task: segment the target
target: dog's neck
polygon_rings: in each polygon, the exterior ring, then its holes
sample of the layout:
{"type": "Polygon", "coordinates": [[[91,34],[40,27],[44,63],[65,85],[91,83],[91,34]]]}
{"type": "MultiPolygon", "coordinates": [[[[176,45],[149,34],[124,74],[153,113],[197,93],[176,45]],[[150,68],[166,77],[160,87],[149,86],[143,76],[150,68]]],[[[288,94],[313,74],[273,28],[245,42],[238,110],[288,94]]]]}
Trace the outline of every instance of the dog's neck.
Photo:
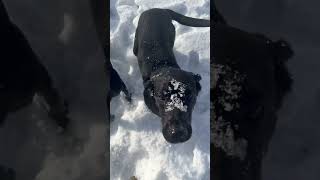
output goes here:
{"type": "Polygon", "coordinates": [[[179,70],[184,71],[182,70],[178,67],[167,66],[165,67],[161,67],[151,73],[149,78],[145,80],[149,81],[147,80],[152,80],[169,72],[173,70],[179,70]]]}
{"type": "Polygon", "coordinates": [[[163,70],[168,69],[165,67],[161,67],[163,68],[159,68],[151,73],[150,76],[149,80],[155,79],[157,77],[162,75],[163,70]]]}

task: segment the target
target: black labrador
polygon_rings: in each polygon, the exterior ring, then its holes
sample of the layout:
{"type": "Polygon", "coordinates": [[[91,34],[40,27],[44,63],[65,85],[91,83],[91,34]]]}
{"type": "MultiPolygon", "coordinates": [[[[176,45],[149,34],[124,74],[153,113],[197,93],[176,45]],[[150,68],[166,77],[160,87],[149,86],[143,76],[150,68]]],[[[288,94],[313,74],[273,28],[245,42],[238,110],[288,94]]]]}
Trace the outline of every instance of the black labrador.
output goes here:
{"type": "Polygon", "coordinates": [[[109,93],[110,99],[116,96],[118,96],[121,91],[125,94],[125,97],[128,102],[131,102],[131,95],[128,90],[125,84],[121,78],[120,77],[116,70],[111,66],[110,69],[110,86],[111,88],[109,93]]]}
{"type": "Polygon", "coordinates": [[[0,124],[2,124],[9,113],[14,112],[32,103],[33,98],[36,94],[44,98],[46,102],[45,106],[50,117],[54,119],[58,125],[64,129],[66,128],[69,121],[66,104],[55,88],[53,87],[53,83],[45,67],[40,63],[39,59],[30,46],[27,40],[21,31],[10,19],[2,1],[0,1],[0,22],[1,26],[0,31],[0,77],[0,124]]]}
{"type": "Polygon", "coordinates": [[[165,139],[171,143],[179,143],[187,141],[191,137],[192,133],[191,121],[192,113],[197,97],[198,93],[201,89],[200,83],[201,77],[190,72],[182,70],[177,63],[173,52],[173,48],[175,39],[175,28],[172,23],[172,19],[184,25],[196,27],[209,27],[211,21],[207,20],[190,18],[177,13],[171,10],[165,9],[150,9],[141,14],[136,31],[135,36],[133,51],[137,58],[144,85],[144,99],[147,106],[153,113],[161,117],[162,125],[162,132],[165,139]]]}
{"type": "MultiPolygon", "coordinates": [[[[98,36],[99,42],[104,51],[105,59],[105,67],[107,79],[108,84],[107,85],[108,90],[107,95],[107,105],[108,111],[110,111],[110,107],[109,109],[111,99],[119,95],[121,91],[125,94],[125,97],[128,102],[131,102],[131,94],[128,90],[125,84],[121,78],[116,70],[115,70],[110,62],[109,51],[109,42],[107,37],[108,33],[105,33],[109,31],[108,23],[107,23],[109,18],[107,13],[106,13],[108,9],[108,5],[107,1],[102,1],[90,0],[91,10],[92,8],[92,14],[95,26],[96,26],[96,32],[98,36]]],[[[109,112],[107,116],[109,120],[110,119],[109,114],[109,112]]]]}
{"type": "Polygon", "coordinates": [[[15,180],[16,178],[16,174],[14,170],[10,168],[5,167],[0,165],[0,179],[3,180],[15,180]]]}
{"type": "Polygon", "coordinates": [[[275,129],[277,118],[277,113],[281,106],[285,95],[290,91],[292,84],[291,76],[286,66],[286,62],[292,57],[294,53],[289,43],[282,39],[274,41],[261,34],[254,33],[250,33],[228,25],[221,15],[217,14],[216,20],[213,24],[212,39],[214,43],[213,50],[212,75],[213,85],[211,88],[211,101],[212,105],[211,110],[212,125],[211,133],[213,161],[211,171],[211,176],[217,180],[261,180],[261,175],[262,163],[263,157],[267,151],[270,142],[275,129]]]}

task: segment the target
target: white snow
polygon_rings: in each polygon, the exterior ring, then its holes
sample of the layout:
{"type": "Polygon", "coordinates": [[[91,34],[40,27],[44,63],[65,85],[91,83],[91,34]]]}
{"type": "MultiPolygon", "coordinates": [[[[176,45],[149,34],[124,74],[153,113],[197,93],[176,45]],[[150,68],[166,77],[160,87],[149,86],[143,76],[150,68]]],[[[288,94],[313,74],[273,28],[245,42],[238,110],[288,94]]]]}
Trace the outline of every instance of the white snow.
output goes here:
{"type": "MultiPolygon", "coordinates": [[[[170,101],[168,103],[167,101],[165,112],[171,111],[176,108],[180,110],[181,111],[187,112],[187,106],[183,104],[183,100],[181,98],[185,96],[185,90],[186,86],[185,84],[174,79],[173,78],[170,82],[170,83],[173,87],[173,90],[179,91],[176,93],[171,93],[170,101]]],[[[171,86],[168,86],[168,90],[170,93],[170,91],[172,92],[172,90],[171,86]]]]}
{"type": "MultiPolygon", "coordinates": [[[[237,71],[226,65],[215,64],[212,66],[213,82],[213,86],[223,91],[223,95],[217,97],[217,100],[220,105],[223,106],[225,111],[230,111],[239,109],[239,103],[238,99],[242,90],[241,85],[244,79],[245,79],[245,75],[242,74],[237,71]],[[222,78],[224,79],[218,79],[222,76],[227,74],[231,74],[234,76],[222,78]],[[218,86],[217,82],[218,80],[222,81],[218,86]]],[[[247,148],[248,143],[246,139],[242,138],[235,138],[233,129],[231,127],[231,123],[224,120],[222,116],[217,117],[217,121],[213,121],[211,133],[211,140],[213,144],[217,147],[221,148],[227,155],[235,157],[241,159],[239,160],[244,160],[246,156],[247,148]]],[[[217,114],[213,114],[214,118],[217,114]]]]}
{"type": "MultiPolygon", "coordinates": [[[[161,122],[160,118],[153,114],[146,106],[143,99],[143,85],[141,75],[138,66],[137,60],[132,51],[133,47],[134,34],[140,14],[144,11],[151,8],[167,8],[191,17],[203,18],[210,19],[210,0],[164,0],[160,1],[150,0],[111,0],[111,25],[110,29],[111,49],[111,62],[133,94],[133,101],[130,105],[122,96],[114,98],[111,103],[111,113],[115,115],[115,119],[112,123],[110,128],[110,180],[126,180],[133,176],[140,180],[205,180],[209,179],[210,169],[210,62],[210,28],[196,28],[184,26],[174,22],[176,29],[176,37],[174,51],[178,63],[182,69],[201,75],[202,79],[200,82],[202,89],[199,94],[193,112],[192,123],[193,133],[191,139],[184,143],[176,144],[171,144],[166,142],[161,132],[161,122]]],[[[178,91],[183,91],[183,86],[173,80],[174,88],[182,88],[178,91]]],[[[179,102],[179,106],[172,106],[175,108],[183,108],[179,102]]]]}
{"type": "Polygon", "coordinates": [[[214,79],[213,83],[213,87],[215,87],[218,80],[220,76],[232,71],[233,76],[222,81],[224,82],[217,87],[223,91],[225,92],[225,96],[219,97],[218,96],[219,102],[222,106],[224,106],[224,111],[231,111],[239,106],[237,98],[238,99],[240,96],[241,90],[242,90],[240,85],[241,85],[245,77],[245,75],[241,74],[237,71],[233,71],[229,66],[217,65],[213,65],[214,72],[213,75],[214,79]]]}
{"type": "Polygon", "coordinates": [[[28,1],[4,0],[8,8],[9,14],[13,21],[21,29],[40,60],[47,69],[53,81],[54,85],[67,100],[69,106],[71,122],[66,134],[58,134],[56,125],[53,119],[49,118],[44,108],[34,103],[29,106],[9,115],[4,126],[0,128],[0,164],[14,169],[17,175],[16,179],[31,180],[106,180],[107,168],[109,159],[106,155],[107,140],[106,133],[107,126],[105,114],[105,107],[106,83],[104,69],[104,57],[102,51],[98,48],[99,42],[96,37],[96,32],[94,28],[88,3],[81,3],[75,0],[59,1],[28,1]]]}

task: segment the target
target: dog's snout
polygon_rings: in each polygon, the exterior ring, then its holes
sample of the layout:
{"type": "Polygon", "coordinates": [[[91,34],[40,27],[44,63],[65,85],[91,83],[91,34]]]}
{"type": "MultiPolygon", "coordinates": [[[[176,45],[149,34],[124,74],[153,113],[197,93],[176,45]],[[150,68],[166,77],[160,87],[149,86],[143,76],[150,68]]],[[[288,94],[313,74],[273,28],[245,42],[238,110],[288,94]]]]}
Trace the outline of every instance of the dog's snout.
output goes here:
{"type": "Polygon", "coordinates": [[[177,126],[169,126],[163,129],[163,135],[166,140],[171,143],[181,143],[186,141],[190,139],[192,132],[192,131],[191,127],[177,126]]]}

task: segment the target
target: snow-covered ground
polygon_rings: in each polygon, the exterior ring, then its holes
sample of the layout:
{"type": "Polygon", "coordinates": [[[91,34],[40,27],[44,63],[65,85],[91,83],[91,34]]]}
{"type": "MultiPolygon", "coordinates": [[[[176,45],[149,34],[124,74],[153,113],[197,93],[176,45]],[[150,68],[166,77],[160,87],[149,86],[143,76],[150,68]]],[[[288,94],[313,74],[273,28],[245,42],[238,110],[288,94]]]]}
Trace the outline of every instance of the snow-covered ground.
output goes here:
{"type": "Polygon", "coordinates": [[[210,39],[210,28],[195,28],[184,26],[174,22],[176,29],[176,38],[174,50],[178,63],[182,69],[201,75],[202,77],[201,83],[202,89],[199,95],[193,112],[192,123],[193,131],[192,138],[185,143],[177,144],[170,144],[166,142],[161,133],[161,127],[160,118],[149,111],[144,102],[143,97],[143,86],[137,60],[132,51],[135,31],[140,14],[144,11],[151,8],[167,8],[188,16],[209,19],[210,17],[210,0],[136,0],[111,0],[110,15],[111,62],[133,94],[133,100],[132,104],[127,103],[123,96],[115,97],[111,103],[111,113],[115,115],[115,119],[112,123],[110,129],[110,180],[126,180],[133,176],[140,180],[208,180],[210,172],[210,93],[210,39]]]}
{"type": "Polygon", "coordinates": [[[70,109],[71,125],[67,135],[57,135],[56,126],[52,120],[48,118],[44,110],[35,104],[25,108],[18,112],[10,114],[5,123],[0,129],[0,164],[6,166],[14,168],[17,173],[17,180],[107,180],[108,158],[106,154],[108,139],[106,135],[107,123],[105,115],[105,109],[106,83],[104,69],[104,58],[95,35],[95,30],[92,22],[88,0],[57,0],[53,1],[33,0],[4,0],[11,18],[22,30],[42,62],[47,68],[61,94],[68,100],[70,109]],[[63,22],[64,13],[68,13],[75,22],[63,22]],[[68,33],[69,29],[73,32],[68,33]]]}

